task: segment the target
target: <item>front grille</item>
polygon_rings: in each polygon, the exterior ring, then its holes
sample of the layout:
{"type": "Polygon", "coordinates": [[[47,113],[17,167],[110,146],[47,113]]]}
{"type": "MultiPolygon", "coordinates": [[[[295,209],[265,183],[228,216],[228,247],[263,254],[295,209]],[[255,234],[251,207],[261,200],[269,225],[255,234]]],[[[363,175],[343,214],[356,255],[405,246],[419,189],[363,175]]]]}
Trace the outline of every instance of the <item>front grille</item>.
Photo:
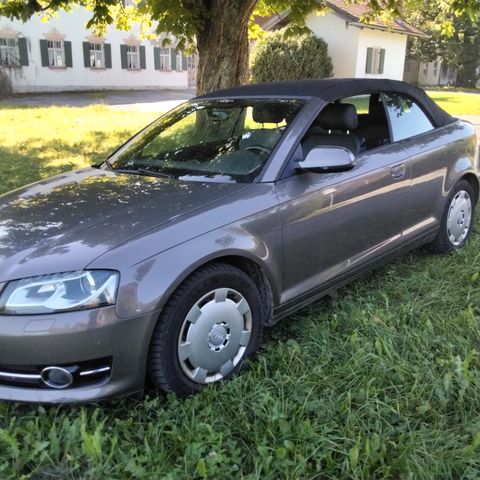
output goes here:
{"type": "Polygon", "coordinates": [[[0,386],[4,386],[21,388],[44,389],[53,389],[45,384],[41,376],[42,370],[48,367],[60,367],[69,371],[73,378],[73,383],[67,388],[77,388],[100,384],[106,382],[111,377],[112,361],[112,356],[99,359],[75,363],[76,364],[57,364],[33,366],[24,366],[0,365],[0,386]]]}

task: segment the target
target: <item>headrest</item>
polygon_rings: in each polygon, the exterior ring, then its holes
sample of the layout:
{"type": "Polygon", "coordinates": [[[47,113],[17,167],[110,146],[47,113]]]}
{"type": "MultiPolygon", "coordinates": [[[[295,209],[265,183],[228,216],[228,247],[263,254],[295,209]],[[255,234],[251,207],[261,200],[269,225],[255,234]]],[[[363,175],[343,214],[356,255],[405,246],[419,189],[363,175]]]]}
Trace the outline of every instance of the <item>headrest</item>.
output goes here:
{"type": "Polygon", "coordinates": [[[285,118],[289,112],[285,105],[277,104],[258,104],[253,106],[252,115],[254,121],[258,123],[281,123],[285,118]]]}
{"type": "Polygon", "coordinates": [[[331,103],[324,108],[317,117],[314,123],[315,125],[327,130],[353,130],[357,128],[358,124],[358,117],[356,108],[353,104],[335,103],[331,103]]]}

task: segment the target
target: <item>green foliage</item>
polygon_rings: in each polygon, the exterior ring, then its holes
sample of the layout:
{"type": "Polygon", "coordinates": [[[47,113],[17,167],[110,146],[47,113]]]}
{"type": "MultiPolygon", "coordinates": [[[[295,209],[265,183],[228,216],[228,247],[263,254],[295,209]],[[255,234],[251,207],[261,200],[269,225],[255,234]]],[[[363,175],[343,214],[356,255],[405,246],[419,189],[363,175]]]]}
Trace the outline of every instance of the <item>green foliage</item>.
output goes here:
{"type": "Polygon", "coordinates": [[[285,30],[281,30],[267,34],[257,42],[253,51],[251,65],[251,73],[252,81],[259,82],[277,81],[328,77],[332,75],[333,69],[331,60],[328,54],[328,48],[325,41],[311,34],[293,35],[286,35],[285,30]]]}
{"type": "Polygon", "coordinates": [[[439,58],[445,63],[457,69],[458,74],[457,85],[464,87],[475,87],[477,79],[476,69],[480,64],[480,28],[477,17],[468,14],[469,10],[462,10],[458,4],[455,11],[442,21],[442,10],[438,10],[436,0],[427,0],[415,10],[409,13],[407,18],[413,23],[420,26],[430,37],[426,39],[410,37],[408,41],[408,55],[429,63],[439,58]]]}
{"type": "MultiPolygon", "coordinates": [[[[255,15],[268,16],[289,11],[289,32],[305,31],[305,17],[313,11],[322,12],[328,7],[326,1],[308,0],[297,1],[289,0],[231,0],[223,2],[207,0],[139,0],[135,6],[124,7],[122,0],[0,0],[0,16],[26,20],[38,12],[49,16],[61,9],[70,9],[82,4],[93,13],[87,27],[103,33],[107,25],[113,24],[122,29],[130,29],[134,22],[139,23],[143,37],[153,37],[163,32],[169,32],[175,35],[177,48],[191,52],[197,47],[199,56],[197,83],[200,94],[222,87],[233,86],[246,81],[248,62],[248,34],[246,24],[250,25],[253,37],[257,38],[260,33],[253,20],[255,15]]],[[[476,0],[430,0],[436,13],[435,21],[445,32],[453,32],[453,18],[476,20],[480,12],[480,2],[476,0]]],[[[370,11],[362,20],[367,21],[377,16],[388,22],[422,8],[423,3],[419,0],[348,0],[352,4],[361,4],[370,7],[370,11]]]]}

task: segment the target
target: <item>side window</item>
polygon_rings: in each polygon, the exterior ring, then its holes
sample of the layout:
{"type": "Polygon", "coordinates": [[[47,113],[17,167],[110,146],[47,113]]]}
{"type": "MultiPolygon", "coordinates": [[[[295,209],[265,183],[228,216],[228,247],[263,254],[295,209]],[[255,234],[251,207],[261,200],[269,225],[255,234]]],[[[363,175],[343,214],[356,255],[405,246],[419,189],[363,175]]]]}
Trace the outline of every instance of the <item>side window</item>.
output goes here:
{"type": "Polygon", "coordinates": [[[396,94],[384,94],[385,104],[390,122],[393,142],[415,136],[434,129],[433,125],[421,108],[412,99],[396,94]]]}
{"type": "Polygon", "coordinates": [[[368,74],[383,74],[384,72],[385,56],[386,52],[384,48],[378,47],[367,47],[367,53],[365,73],[368,74]]]}

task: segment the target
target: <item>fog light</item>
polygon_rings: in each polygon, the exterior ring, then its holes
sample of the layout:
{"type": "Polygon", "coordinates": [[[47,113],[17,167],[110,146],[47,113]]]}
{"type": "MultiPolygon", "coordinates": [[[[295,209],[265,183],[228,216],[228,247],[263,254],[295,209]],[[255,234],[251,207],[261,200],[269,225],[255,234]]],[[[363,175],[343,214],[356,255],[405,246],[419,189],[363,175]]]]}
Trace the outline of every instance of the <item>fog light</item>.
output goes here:
{"type": "Polygon", "coordinates": [[[45,385],[52,388],[57,389],[64,389],[70,386],[73,382],[73,376],[67,369],[53,366],[44,368],[41,373],[41,378],[45,385]]]}

